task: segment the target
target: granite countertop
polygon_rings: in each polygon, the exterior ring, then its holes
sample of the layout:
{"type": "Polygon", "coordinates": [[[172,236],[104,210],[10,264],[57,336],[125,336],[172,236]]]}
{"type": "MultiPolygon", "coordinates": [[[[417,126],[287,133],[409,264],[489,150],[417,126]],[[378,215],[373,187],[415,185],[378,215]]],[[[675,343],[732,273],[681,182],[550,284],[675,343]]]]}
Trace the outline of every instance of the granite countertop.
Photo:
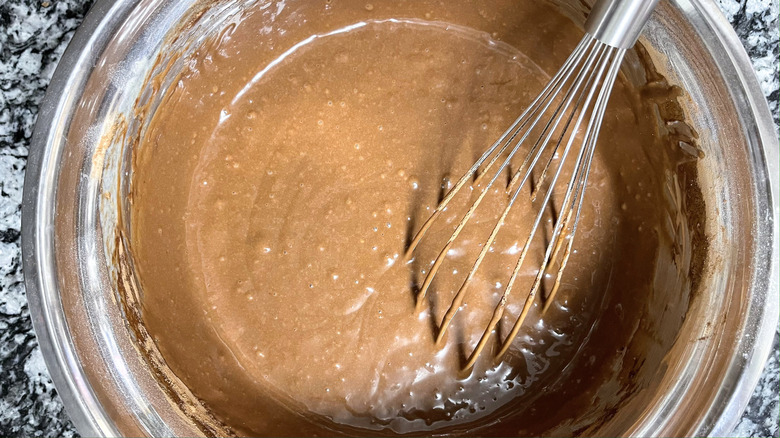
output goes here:
{"type": "MultiPolygon", "coordinates": [[[[70,421],[52,384],[31,326],[22,276],[20,249],[20,207],[26,156],[38,106],[57,63],[72,35],[91,5],[92,0],[0,0],[0,375],[0,436],[78,436],[70,421]]],[[[716,0],[743,42],[752,60],[777,125],[778,121],[778,19],[780,0],[716,0]]],[[[780,402],[780,365],[778,361],[778,332],[775,336],[773,351],[747,410],[732,436],[742,437],[779,437],[778,429],[780,402]]]]}

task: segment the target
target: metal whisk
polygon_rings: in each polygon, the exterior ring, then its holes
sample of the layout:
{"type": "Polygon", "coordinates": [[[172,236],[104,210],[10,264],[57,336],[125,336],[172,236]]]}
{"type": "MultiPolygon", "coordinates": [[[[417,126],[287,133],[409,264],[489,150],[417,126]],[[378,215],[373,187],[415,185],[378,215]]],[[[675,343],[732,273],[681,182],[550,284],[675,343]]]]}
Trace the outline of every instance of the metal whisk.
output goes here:
{"type": "Polygon", "coordinates": [[[427,292],[453,244],[496,181],[521,149],[527,149],[527,153],[507,185],[508,202],[441,322],[437,338],[439,343],[462,304],[469,286],[481,264],[496,238],[516,200],[536,169],[537,181],[531,195],[532,205],[539,195],[542,200],[511,276],[484,332],[467,361],[464,371],[473,366],[504,314],[510,294],[564,168],[571,156],[575,159],[550,239],[546,245],[543,258],[521,312],[511,331],[502,343],[496,359],[502,358],[517,335],[533,303],[545,275],[563,251],[553,286],[544,303],[543,312],[547,309],[557,293],[572,247],[579,220],[594,151],[608,100],[626,50],[633,46],[658,0],[597,0],[586,23],[586,34],[562,67],[528,108],[453,186],[415,236],[406,253],[409,259],[426,233],[460,190],[477,174],[471,186],[479,189],[477,197],[459,222],[429,271],[417,296],[418,311],[424,301],[427,292]],[[487,184],[479,185],[488,175],[493,175],[487,184]],[[586,124],[584,134],[578,140],[582,125],[586,124]],[[490,172],[503,156],[499,168],[490,172]],[[547,189],[543,189],[544,182],[551,177],[547,189]]]}

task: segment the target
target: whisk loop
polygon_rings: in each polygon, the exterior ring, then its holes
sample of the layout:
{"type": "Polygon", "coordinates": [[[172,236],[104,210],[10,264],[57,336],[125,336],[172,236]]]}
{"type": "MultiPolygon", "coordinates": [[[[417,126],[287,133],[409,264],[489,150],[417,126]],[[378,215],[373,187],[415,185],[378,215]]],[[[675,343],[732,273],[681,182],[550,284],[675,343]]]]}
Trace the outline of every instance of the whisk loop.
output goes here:
{"type": "Polygon", "coordinates": [[[517,335],[538,293],[545,275],[561,256],[553,286],[543,305],[543,312],[547,310],[558,292],[563,274],[572,251],[573,242],[579,221],[590,168],[605,109],[626,50],[603,43],[587,33],[562,67],[533,102],[452,187],[414,237],[406,253],[407,259],[411,257],[426,233],[459,192],[476,175],[471,185],[478,194],[458,223],[427,274],[417,296],[417,311],[421,309],[434,278],[446,259],[450,249],[500,176],[522,149],[526,155],[504,189],[509,200],[440,323],[436,343],[441,342],[467,295],[469,287],[522,191],[534,174],[539,175],[530,197],[532,206],[538,198],[542,200],[534,214],[530,232],[524,242],[517,262],[485,330],[464,366],[464,370],[470,369],[486,346],[504,313],[511,293],[546,210],[550,205],[553,192],[570,158],[574,156],[573,167],[550,239],[546,245],[542,262],[526,297],[522,310],[511,331],[501,344],[496,359],[501,359],[517,335]],[[582,137],[578,138],[582,125],[586,126],[582,137]],[[489,175],[489,182],[482,184],[489,175]]]}

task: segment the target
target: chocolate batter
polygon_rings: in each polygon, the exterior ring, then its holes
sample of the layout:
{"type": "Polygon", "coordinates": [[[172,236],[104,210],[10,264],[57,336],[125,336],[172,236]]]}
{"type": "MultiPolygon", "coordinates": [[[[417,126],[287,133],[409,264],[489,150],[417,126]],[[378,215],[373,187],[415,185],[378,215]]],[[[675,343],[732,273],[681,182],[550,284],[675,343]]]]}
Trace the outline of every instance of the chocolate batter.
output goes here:
{"type": "MultiPolygon", "coordinates": [[[[691,246],[686,202],[678,192],[691,181],[681,164],[694,159],[680,144],[679,131],[670,134],[664,108],[676,105],[674,91],[656,76],[650,86],[636,88],[623,76],[616,84],[597,149],[575,247],[555,303],[542,317],[538,301],[508,355],[498,364],[485,353],[468,376],[458,372],[485,327],[515,263],[527,232],[527,218],[512,215],[471,286],[471,291],[442,345],[434,345],[435,329],[504,205],[501,196],[485,201],[437,277],[422,313],[414,311],[414,297],[433,259],[473,197],[461,196],[431,231],[410,262],[403,259],[406,245],[447,189],[529,104],[583,35],[577,26],[550,5],[535,0],[480,3],[317,1],[250,2],[232,23],[185,57],[185,63],[154,112],[133,156],[130,250],[140,287],[142,323],[171,373],[232,433],[254,435],[454,433],[488,435],[585,434],[624,400],[651,383],[651,372],[643,380],[629,374],[646,361],[657,367],[685,314],[690,286],[691,246]],[[650,314],[659,322],[640,322],[650,314]]],[[[518,286],[498,334],[505,337],[522,307],[526,286],[518,286]]],[[[542,257],[541,240],[529,256],[519,284],[529,284],[542,257]]]]}

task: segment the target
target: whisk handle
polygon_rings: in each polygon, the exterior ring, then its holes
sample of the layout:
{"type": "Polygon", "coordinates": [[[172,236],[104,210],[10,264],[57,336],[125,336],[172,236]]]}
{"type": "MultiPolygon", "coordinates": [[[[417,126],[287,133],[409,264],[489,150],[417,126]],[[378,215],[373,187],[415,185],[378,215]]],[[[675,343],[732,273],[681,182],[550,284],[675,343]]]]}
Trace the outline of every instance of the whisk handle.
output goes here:
{"type": "Polygon", "coordinates": [[[600,41],[611,46],[624,49],[628,49],[633,46],[659,0],[597,0],[585,24],[586,31],[600,41]]]}

